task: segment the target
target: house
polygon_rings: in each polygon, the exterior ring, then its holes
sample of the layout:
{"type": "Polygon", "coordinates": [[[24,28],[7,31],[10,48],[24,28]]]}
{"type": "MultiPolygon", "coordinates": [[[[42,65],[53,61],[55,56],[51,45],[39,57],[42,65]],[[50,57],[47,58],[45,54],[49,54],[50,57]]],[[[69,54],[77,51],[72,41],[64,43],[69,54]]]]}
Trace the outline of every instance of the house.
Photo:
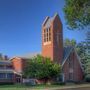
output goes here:
{"type": "Polygon", "coordinates": [[[14,83],[14,73],[11,61],[0,60],[0,84],[9,83],[14,83]]]}
{"type": "Polygon", "coordinates": [[[13,72],[12,63],[7,59],[9,58],[5,55],[2,55],[0,52],[0,84],[7,83],[13,83],[15,81],[13,80],[14,76],[13,72]]]}
{"type": "MultiPolygon", "coordinates": [[[[62,23],[58,14],[57,13],[52,17],[46,17],[46,18],[43,23],[42,26],[42,49],[41,54],[43,57],[47,57],[51,58],[52,61],[56,63],[61,64],[62,68],[62,78],[63,82],[73,81],[74,82],[79,82],[83,80],[83,69],[81,64],[80,59],[74,47],[70,46],[66,47],[64,47],[63,42],[63,27],[62,23]]],[[[32,58],[31,56],[33,56],[37,55],[36,53],[35,55],[31,55],[29,56],[31,57],[15,57],[11,59],[11,61],[13,65],[15,72],[20,73],[18,74],[22,74],[24,68],[26,64],[26,61],[31,58],[32,58]]],[[[21,80],[19,76],[19,81],[21,80]]]]}
{"type": "Polygon", "coordinates": [[[0,54],[0,84],[12,84],[21,82],[21,78],[22,80],[21,75],[21,74],[15,71],[13,64],[11,61],[12,60],[8,60],[10,59],[5,55],[0,54]]]}

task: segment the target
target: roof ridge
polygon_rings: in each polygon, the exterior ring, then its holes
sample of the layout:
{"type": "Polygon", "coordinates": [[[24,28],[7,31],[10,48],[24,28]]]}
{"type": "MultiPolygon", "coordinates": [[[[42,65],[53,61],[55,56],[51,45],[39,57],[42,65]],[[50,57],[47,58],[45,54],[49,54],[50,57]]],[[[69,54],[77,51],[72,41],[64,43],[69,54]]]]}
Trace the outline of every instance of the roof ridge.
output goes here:
{"type": "Polygon", "coordinates": [[[57,15],[58,17],[58,13],[56,12],[53,17],[53,21],[57,15]]]}
{"type": "Polygon", "coordinates": [[[44,26],[50,17],[48,15],[43,22],[42,26],[44,26]]]}

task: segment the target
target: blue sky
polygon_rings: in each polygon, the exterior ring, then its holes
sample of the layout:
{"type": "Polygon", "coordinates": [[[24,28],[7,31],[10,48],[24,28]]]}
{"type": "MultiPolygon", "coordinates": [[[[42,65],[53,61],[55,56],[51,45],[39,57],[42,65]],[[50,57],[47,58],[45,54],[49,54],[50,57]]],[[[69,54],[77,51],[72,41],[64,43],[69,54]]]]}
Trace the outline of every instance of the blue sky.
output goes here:
{"type": "Polygon", "coordinates": [[[41,50],[41,29],[42,23],[46,16],[53,16],[57,11],[61,19],[63,24],[64,38],[68,38],[77,40],[77,42],[79,42],[85,39],[85,32],[83,31],[72,31],[67,29],[66,21],[65,20],[63,10],[62,10],[64,6],[64,0],[0,0],[0,52],[4,54],[6,54],[10,56],[21,55],[33,52],[40,52],[41,50]]]}

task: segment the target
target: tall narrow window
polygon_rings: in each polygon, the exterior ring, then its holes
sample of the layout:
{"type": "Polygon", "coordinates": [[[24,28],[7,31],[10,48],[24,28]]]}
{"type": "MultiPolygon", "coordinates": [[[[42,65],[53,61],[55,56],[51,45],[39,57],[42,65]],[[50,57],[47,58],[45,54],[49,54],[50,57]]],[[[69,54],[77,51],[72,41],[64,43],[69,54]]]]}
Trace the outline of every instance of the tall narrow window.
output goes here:
{"type": "Polygon", "coordinates": [[[69,80],[73,80],[73,73],[69,73],[69,80]]]}
{"type": "Polygon", "coordinates": [[[46,42],[46,30],[44,28],[44,42],[46,42]]]}
{"type": "Polygon", "coordinates": [[[49,27],[49,41],[51,41],[51,31],[49,27]]]}
{"type": "Polygon", "coordinates": [[[46,42],[46,34],[44,34],[44,42],[46,42]]]}
{"type": "Polygon", "coordinates": [[[48,29],[44,29],[44,42],[48,42],[51,41],[51,32],[50,28],[46,28],[48,29]]]}
{"type": "Polygon", "coordinates": [[[49,31],[47,27],[47,43],[48,41],[48,35],[49,37],[48,32],[49,31]]]}

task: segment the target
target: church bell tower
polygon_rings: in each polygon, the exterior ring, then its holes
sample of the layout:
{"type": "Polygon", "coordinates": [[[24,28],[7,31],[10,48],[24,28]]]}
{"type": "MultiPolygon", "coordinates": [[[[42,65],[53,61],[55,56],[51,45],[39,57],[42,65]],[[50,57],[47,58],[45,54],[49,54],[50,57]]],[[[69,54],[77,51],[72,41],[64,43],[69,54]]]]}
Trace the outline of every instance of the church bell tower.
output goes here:
{"type": "Polygon", "coordinates": [[[42,26],[42,56],[50,58],[52,61],[59,63],[61,63],[61,61],[63,58],[63,29],[61,21],[59,15],[56,13],[53,17],[49,18],[51,17],[46,17],[46,18],[43,23],[42,26]]]}

